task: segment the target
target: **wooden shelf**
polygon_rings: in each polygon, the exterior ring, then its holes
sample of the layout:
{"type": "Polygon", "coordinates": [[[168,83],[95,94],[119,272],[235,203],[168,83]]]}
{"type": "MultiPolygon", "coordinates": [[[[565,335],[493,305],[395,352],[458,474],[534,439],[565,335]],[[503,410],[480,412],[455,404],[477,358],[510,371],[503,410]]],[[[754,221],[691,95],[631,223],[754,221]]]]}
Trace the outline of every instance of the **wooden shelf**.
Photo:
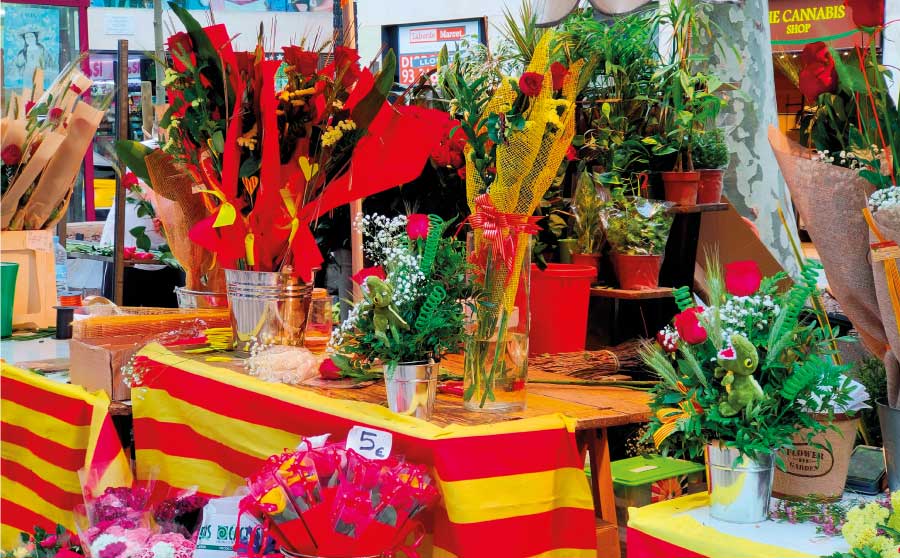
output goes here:
{"type": "Polygon", "coordinates": [[[664,287],[646,290],[632,290],[618,289],[607,287],[596,286],[591,288],[591,297],[609,298],[629,300],[641,300],[671,298],[674,296],[672,288],[664,287]]]}
{"type": "MultiPolygon", "coordinates": [[[[80,252],[68,252],[66,257],[74,259],[81,259],[98,261],[110,263],[114,263],[114,257],[97,254],[92,254],[80,252]]],[[[165,263],[155,259],[150,260],[125,260],[124,265],[127,267],[132,267],[138,265],[166,265],[165,263]]]]}
{"type": "Polygon", "coordinates": [[[674,214],[685,214],[709,212],[726,211],[730,204],[722,202],[723,203],[718,203],[700,204],[688,206],[676,206],[669,208],[668,212],[674,214]]]}

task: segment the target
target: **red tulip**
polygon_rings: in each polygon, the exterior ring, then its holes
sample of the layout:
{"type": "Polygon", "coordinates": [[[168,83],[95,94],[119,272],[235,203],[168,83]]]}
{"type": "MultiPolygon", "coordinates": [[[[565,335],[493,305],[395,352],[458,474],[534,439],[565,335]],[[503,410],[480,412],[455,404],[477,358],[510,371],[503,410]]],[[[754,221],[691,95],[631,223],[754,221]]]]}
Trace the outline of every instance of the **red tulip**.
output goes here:
{"type": "Polygon", "coordinates": [[[844,6],[850,9],[854,24],[858,27],[866,27],[870,28],[884,26],[884,15],[883,10],[884,6],[884,2],[880,0],[844,0],[844,6]]]}
{"type": "Polygon", "coordinates": [[[426,214],[412,214],[408,216],[408,221],[406,229],[409,238],[413,240],[426,238],[428,236],[430,223],[426,214]]]}
{"type": "Polygon", "coordinates": [[[319,369],[320,376],[324,379],[329,380],[336,380],[341,378],[340,369],[332,360],[330,357],[321,363],[319,369]]]}
{"type": "Polygon", "coordinates": [[[760,286],[762,279],[762,274],[757,263],[751,260],[744,260],[725,265],[725,286],[727,291],[734,296],[750,296],[756,293],[760,286]]]}
{"type": "Polygon", "coordinates": [[[352,276],[351,279],[359,285],[362,286],[368,276],[374,276],[383,280],[386,279],[386,274],[384,270],[381,266],[374,266],[372,267],[364,268],[352,276]]]}
{"type": "Polygon", "coordinates": [[[565,78],[569,72],[565,65],[559,62],[555,62],[550,65],[550,73],[551,73],[553,89],[557,91],[562,89],[565,81],[565,78]]]}
{"type": "Polygon", "coordinates": [[[708,335],[704,327],[699,323],[698,314],[702,313],[703,309],[696,307],[692,307],[676,315],[674,319],[674,324],[680,338],[689,344],[693,345],[702,343],[707,340],[708,335]]]}
{"type": "Polygon", "coordinates": [[[520,77],[518,85],[521,91],[525,95],[531,97],[535,97],[540,94],[543,83],[544,77],[542,74],[533,72],[526,72],[520,77]]]}

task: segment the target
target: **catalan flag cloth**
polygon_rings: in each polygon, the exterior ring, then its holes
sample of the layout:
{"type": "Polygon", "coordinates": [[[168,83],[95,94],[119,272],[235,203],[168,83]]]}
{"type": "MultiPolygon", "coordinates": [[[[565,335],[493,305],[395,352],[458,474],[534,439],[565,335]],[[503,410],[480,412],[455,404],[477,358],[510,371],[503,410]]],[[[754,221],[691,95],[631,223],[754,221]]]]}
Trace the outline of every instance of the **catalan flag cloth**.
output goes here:
{"type": "Polygon", "coordinates": [[[0,367],[0,396],[3,400],[0,430],[0,501],[3,549],[10,549],[19,544],[19,532],[32,532],[36,525],[52,531],[57,523],[75,531],[73,509],[84,502],[79,470],[84,469],[92,472],[89,489],[93,494],[110,486],[130,485],[132,479],[130,466],[108,412],[109,399],[102,390],[91,394],[79,386],[63,384],[4,363],[0,367]]]}
{"type": "Polygon", "coordinates": [[[596,556],[595,520],[591,494],[574,437],[574,422],[560,414],[477,426],[438,426],[411,417],[401,416],[375,404],[335,399],[291,386],[263,382],[253,377],[175,355],[159,345],[149,345],[139,352],[144,372],[143,387],[133,388],[135,446],[138,478],[152,476],[156,479],[155,495],[194,486],[205,495],[227,495],[246,483],[244,479],[257,471],[268,456],[297,446],[302,437],[329,433],[340,441],[355,424],[392,432],[394,453],[431,467],[443,497],[441,506],[428,518],[430,537],[424,542],[422,557],[543,557],[576,558],[596,556]]]}

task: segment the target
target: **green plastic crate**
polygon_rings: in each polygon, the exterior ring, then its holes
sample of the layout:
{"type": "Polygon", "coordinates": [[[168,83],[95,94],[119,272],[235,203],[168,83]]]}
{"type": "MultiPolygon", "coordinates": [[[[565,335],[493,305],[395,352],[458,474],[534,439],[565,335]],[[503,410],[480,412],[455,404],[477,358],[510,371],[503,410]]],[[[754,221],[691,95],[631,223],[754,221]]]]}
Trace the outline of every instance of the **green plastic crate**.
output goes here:
{"type": "Polygon", "coordinates": [[[612,462],[611,467],[619,525],[627,524],[627,508],[632,507],[641,507],[659,501],[671,499],[686,494],[696,493],[705,490],[705,465],[692,462],[652,454],[644,456],[639,456],[612,462]]]}

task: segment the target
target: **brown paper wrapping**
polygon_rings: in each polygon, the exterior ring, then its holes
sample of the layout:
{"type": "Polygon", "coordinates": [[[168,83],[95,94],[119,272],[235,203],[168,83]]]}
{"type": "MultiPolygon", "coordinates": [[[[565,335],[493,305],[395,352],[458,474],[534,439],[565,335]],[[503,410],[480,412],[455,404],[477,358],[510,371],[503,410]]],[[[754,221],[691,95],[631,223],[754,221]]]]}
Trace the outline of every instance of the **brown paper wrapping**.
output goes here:
{"type": "Polygon", "coordinates": [[[9,228],[18,207],[21,197],[34,182],[65,139],[65,135],[55,132],[48,132],[37,149],[7,192],[0,199],[0,227],[4,230],[9,228]]]}
{"type": "Polygon", "coordinates": [[[0,131],[2,134],[2,139],[0,139],[0,148],[4,148],[10,145],[15,145],[21,148],[26,140],[26,119],[9,118],[4,120],[3,127],[0,131]]]}
{"type": "Polygon", "coordinates": [[[85,153],[105,112],[98,110],[85,103],[79,103],[71,115],[66,138],[46,167],[35,189],[24,208],[20,210],[24,215],[24,229],[40,229],[48,220],[52,212],[67,195],[81,166],[85,153]]]}

